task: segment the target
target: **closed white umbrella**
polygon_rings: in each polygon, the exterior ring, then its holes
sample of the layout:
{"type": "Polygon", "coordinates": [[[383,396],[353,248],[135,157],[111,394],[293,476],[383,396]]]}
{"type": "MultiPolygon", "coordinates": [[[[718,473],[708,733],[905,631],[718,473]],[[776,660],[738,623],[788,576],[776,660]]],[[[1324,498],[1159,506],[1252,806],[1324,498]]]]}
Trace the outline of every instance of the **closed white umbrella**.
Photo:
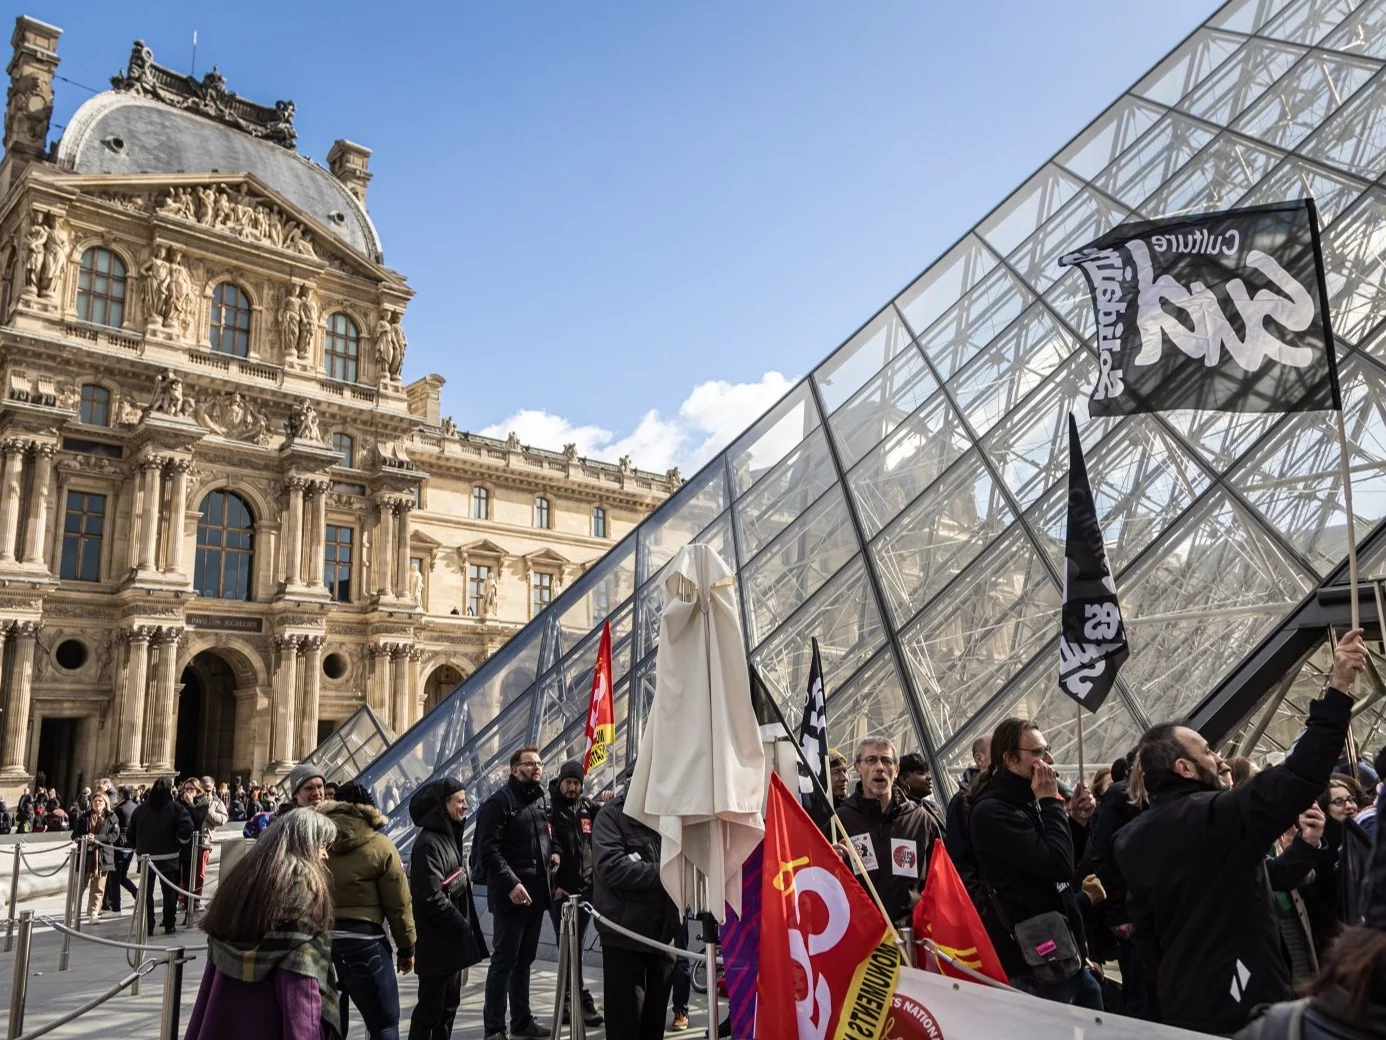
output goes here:
{"type": "Polygon", "coordinates": [[[711,547],[695,543],[678,551],[664,585],[655,693],[644,729],[624,811],[662,836],[661,879],[677,906],[712,913],[720,923],[725,919],[725,903],[740,913],[742,863],[763,838],[766,766],[759,725],[751,700],[746,654],[733,572],[711,547]],[[706,906],[694,879],[699,873],[706,879],[706,906]]]}

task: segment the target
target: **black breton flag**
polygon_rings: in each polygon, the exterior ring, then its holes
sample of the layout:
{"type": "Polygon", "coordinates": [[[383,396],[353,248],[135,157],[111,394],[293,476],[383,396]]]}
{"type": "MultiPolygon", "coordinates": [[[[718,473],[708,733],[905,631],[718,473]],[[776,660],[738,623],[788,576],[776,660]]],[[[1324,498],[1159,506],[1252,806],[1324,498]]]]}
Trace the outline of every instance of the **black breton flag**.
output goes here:
{"type": "Polygon", "coordinates": [[[1114,687],[1117,671],[1128,655],[1129,650],[1114,579],[1108,560],[1084,460],[1075,418],[1069,414],[1069,448],[1070,460],[1065,573],[1059,653],[1059,681],[1062,691],[1090,711],[1096,711],[1114,687]]]}
{"type": "Polygon", "coordinates": [[[1308,199],[1174,219],[1122,224],[1090,244],[1060,258],[1061,266],[1079,266],[1090,284],[1096,321],[1099,370],[1089,409],[1094,416],[1185,409],[1244,412],[1278,412],[1340,409],[1341,404],[1315,207],[1308,199]]]}
{"type": "Polygon", "coordinates": [[[799,729],[799,743],[803,754],[799,764],[799,790],[801,803],[820,828],[825,830],[832,813],[831,807],[820,793],[832,790],[828,760],[827,720],[822,668],[818,643],[815,637],[812,641],[812,658],[805,706],[799,729]],[[810,770],[817,775],[818,785],[814,784],[810,770]]]}

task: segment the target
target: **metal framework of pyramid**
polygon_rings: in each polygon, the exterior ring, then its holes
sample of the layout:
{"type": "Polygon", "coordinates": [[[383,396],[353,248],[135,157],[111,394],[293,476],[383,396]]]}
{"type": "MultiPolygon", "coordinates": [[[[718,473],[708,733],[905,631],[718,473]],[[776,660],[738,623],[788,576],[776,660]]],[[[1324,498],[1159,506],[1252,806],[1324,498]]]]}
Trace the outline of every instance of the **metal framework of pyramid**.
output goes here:
{"type": "Polygon", "coordinates": [[[1084,725],[1087,762],[1112,762],[1152,721],[1185,717],[1341,565],[1347,546],[1333,414],[1248,415],[1184,412],[1095,420],[1085,407],[1096,367],[1088,289],[1057,257],[1123,221],[1313,196],[1318,206],[1344,394],[1359,537],[1367,537],[1386,513],[1386,72],[1386,0],[1235,0],[1218,11],[923,273],[383,755],[364,774],[399,839],[409,838],[403,800],[428,777],[452,773],[467,783],[473,804],[506,778],[511,751],[537,743],[550,767],[579,753],[601,620],[612,620],[619,738],[614,767],[622,768],[654,686],[662,569],[689,540],[712,544],[737,572],[750,659],[793,719],[804,701],[812,636],[822,644],[831,743],[848,749],[865,734],[889,733],[904,750],[923,750],[940,776],[958,771],[973,739],[1012,713],[1039,720],[1063,770],[1075,764],[1076,713],[1055,682],[1066,496],[1066,415],[1076,413],[1133,647],[1113,697],[1084,725]]]}

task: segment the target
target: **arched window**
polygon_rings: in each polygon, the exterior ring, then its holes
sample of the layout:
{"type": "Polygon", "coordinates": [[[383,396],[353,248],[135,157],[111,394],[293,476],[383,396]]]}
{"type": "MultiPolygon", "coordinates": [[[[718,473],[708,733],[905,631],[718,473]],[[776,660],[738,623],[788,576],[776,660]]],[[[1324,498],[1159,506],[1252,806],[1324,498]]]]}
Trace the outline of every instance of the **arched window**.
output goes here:
{"type": "Polygon", "coordinates": [[[252,310],[249,298],[243,290],[232,282],[222,282],[214,288],[210,317],[209,340],[213,351],[244,358],[249,352],[249,334],[252,310]]]}
{"type": "Polygon", "coordinates": [[[339,457],[341,465],[348,468],[354,468],[354,438],[349,434],[340,432],[332,434],[332,445],[339,457]]]}
{"type": "Polygon", "coordinates": [[[534,510],[533,525],[535,528],[548,529],[550,525],[550,503],[545,497],[536,497],[534,501],[534,510]]]}
{"type": "Polygon", "coordinates": [[[324,341],[324,367],[327,378],[344,382],[356,382],[358,377],[359,343],[359,331],[354,321],[344,313],[338,312],[328,316],[324,341]]]}
{"type": "Polygon", "coordinates": [[[79,418],[81,423],[90,425],[109,426],[111,393],[107,388],[94,384],[86,384],[81,387],[80,395],[79,418]]]}
{"type": "Polygon", "coordinates": [[[126,268],[122,261],[108,249],[94,246],[83,253],[80,266],[77,300],[77,315],[80,320],[96,324],[119,327],[123,324],[123,311],[126,294],[126,268]]]}
{"type": "Polygon", "coordinates": [[[251,598],[251,572],[253,560],[254,517],[249,507],[241,497],[230,491],[217,490],[209,493],[202,501],[197,532],[197,546],[195,568],[195,585],[199,595],[211,598],[246,600],[251,598]]]}
{"type": "Polygon", "coordinates": [[[479,486],[474,486],[472,494],[472,518],[484,520],[489,519],[489,492],[487,488],[479,486]]]}
{"type": "Polygon", "coordinates": [[[592,509],[592,536],[598,538],[607,538],[607,521],[605,509],[599,506],[592,509]]]}

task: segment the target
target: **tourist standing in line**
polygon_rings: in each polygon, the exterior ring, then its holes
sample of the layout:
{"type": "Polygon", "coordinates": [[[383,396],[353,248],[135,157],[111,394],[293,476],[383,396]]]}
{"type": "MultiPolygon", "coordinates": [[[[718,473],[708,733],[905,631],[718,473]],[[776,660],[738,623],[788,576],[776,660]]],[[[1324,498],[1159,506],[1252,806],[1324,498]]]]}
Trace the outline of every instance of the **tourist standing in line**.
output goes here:
{"type": "MultiPolygon", "coordinates": [[[[133,813],[127,833],[127,842],[132,845],[137,856],[146,855],[159,873],[159,885],[163,897],[162,917],[165,934],[174,934],[177,909],[177,893],[172,879],[177,877],[182,848],[191,840],[194,824],[187,807],[173,797],[172,786],[167,778],[161,777],[154,782],[145,799],[133,813]]],[[[146,893],[147,933],[154,932],[154,885],[150,884],[146,893]]]]}

